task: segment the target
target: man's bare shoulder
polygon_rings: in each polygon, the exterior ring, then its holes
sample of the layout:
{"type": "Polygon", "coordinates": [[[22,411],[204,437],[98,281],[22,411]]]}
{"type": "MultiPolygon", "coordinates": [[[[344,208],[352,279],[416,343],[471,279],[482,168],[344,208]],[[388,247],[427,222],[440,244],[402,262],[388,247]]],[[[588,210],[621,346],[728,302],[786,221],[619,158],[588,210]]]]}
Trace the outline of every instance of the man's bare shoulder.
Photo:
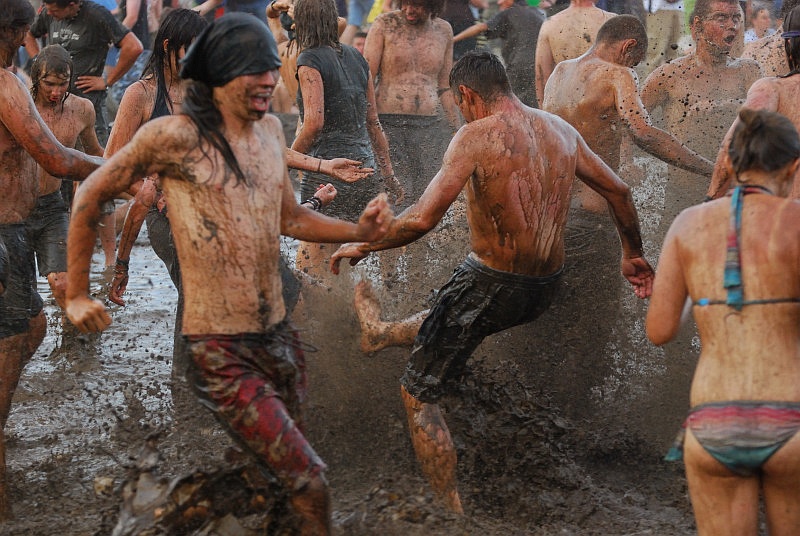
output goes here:
{"type": "Polygon", "coordinates": [[[453,32],[451,24],[443,19],[437,17],[431,20],[434,31],[443,35],[453,36],[453,32]]]}

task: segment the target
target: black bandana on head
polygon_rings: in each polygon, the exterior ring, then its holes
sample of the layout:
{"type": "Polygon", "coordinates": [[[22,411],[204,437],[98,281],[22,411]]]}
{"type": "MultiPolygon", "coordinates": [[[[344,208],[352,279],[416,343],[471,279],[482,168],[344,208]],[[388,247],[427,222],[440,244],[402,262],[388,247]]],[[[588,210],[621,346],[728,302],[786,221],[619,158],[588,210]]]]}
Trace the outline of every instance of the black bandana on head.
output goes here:
{"type": "Polygon", "coordinates": [[[180,77],[192,79],[216,87],[223,86],[235,78],[243,75],[256,74],[277,69],[281,64],[273,35],[265,24],[252,15],[234,12],[223,16],[216,20],[201,33],[190,47],[181,62],[180,77]]]}

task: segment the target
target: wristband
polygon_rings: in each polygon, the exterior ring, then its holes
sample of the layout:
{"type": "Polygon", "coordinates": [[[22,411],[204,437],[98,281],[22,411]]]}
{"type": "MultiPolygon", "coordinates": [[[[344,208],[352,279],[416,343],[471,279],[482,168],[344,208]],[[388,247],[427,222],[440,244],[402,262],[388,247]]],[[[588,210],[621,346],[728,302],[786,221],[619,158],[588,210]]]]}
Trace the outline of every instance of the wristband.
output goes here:
{"type": "Polygon", "coordinates": [[[316,196],[312,196],[312,197],[302,202],[301,204],[310,204],[312,209],[313,210],[319,212],[322,208],[322,203],[321,199],[316,196]]]}
{"type": "Polygon", "coordinates": [[[119,258],[117,258],[115,262],[116,264],[124,267],[127,269],[129,266],[129,258],[128,260],[124,260],[119,258]]]}

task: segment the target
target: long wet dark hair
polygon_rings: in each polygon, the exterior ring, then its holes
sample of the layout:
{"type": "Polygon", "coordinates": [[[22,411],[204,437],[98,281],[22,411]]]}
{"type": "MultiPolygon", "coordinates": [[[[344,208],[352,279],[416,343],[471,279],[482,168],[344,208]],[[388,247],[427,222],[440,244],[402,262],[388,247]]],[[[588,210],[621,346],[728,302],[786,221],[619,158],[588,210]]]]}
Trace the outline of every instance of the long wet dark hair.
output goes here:
{"type": "MultiPolygon", "coordinates": [[[[41,79],[48,74],[54,74],[65,77],[70,84],[71,80],[74,71],[73,62],[68,52],[60,45],[48,45],[42,49],[37,56],[33,59],[30,70],[31,85],[30,92],[34,101],[37,97],[41,79]]],[[[63,106],[70,92],[66,91],[60,104],[63,112],[63,106]]]]}
{"type": "MultiPolygon", "coordinates": [[[[214,159],[207,151],[207,143],[219,152],[236,178],[236,185],[244,184],[249,186],[249,182],[242,171],[232,150],[221,129],[223,122],[222,114],[216,106],[213,100],[213,88],[204,82],[192,80],[186,90],[186,95],[181,111],[190,118],[197,127],[200,140],[200,148],[204,155],[213,163],[214,159]]],[[[227,183],[228,178],[226,173],[223,179],[223,184],[227,183]]]]}
{"type": "Polygon", "coordinates": [[[300,50],[328,46],[337,50],[341,49],[338,36],[338,14],[334,0],[296,0],[295,5],[294,16],[296,37],[300,50]]]}
{"type": "Polygon", "coordinates": [[[208,24],[205,19],[193,10],[179,8],[170,11],[163,19],[155,37],[153,50],[142,74],[141,79],[155,78],[157,91],[155,101],[164,98],[168,104],[171,111],[173,107],[166,83],[164,71],[168,68],[171,79],[178,79],[178,67],[179,51],[183,48],[188,49],[190,45],[208,24]],[[163,46],[166,39],[167,45],[163,46]]]}
{"type": "Polygon", "coordinates": [[[783,115],[773,112],[743,108],[738,113],[739,122],[734,130],[728,153],[734,170],[737,175],[748,170],[760,170],[768,172],[779,170],[800,157],[800,137],[792,122],[783,115]]]}

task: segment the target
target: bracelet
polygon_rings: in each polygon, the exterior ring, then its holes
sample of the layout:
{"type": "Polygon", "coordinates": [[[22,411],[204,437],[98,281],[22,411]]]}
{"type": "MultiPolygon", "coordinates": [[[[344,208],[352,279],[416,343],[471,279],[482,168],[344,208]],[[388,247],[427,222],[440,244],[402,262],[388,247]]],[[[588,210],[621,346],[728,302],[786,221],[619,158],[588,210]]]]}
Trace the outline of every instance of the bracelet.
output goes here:
{"type": "Polygon", "coordinates": [[[318,173],[320,173],[322,161],[321,157],[319,160],[318,158],[318,167],[316,171],[318,173]]]}
{"type": "Polygon", "coordinates": [[[301,204],[310,204],[312,209],[313,210],[319,212],[322,208],[322,203],[321,199],[316,196],[312,196],[312,197],[302,202],[301,204]]]}
{"type": "Polygon", "coordinates": [[[714,200],[714,197],[706,195],[703,200],[704,203],[709,202],[714,200]]]}
{"type": "Polygon", "coordinates": [[[128,260],[124,260],[119,258],[117,258],[115,263],[118,265],[125,267],[127,269],[129,266],[129,258],[128,260]]]}

